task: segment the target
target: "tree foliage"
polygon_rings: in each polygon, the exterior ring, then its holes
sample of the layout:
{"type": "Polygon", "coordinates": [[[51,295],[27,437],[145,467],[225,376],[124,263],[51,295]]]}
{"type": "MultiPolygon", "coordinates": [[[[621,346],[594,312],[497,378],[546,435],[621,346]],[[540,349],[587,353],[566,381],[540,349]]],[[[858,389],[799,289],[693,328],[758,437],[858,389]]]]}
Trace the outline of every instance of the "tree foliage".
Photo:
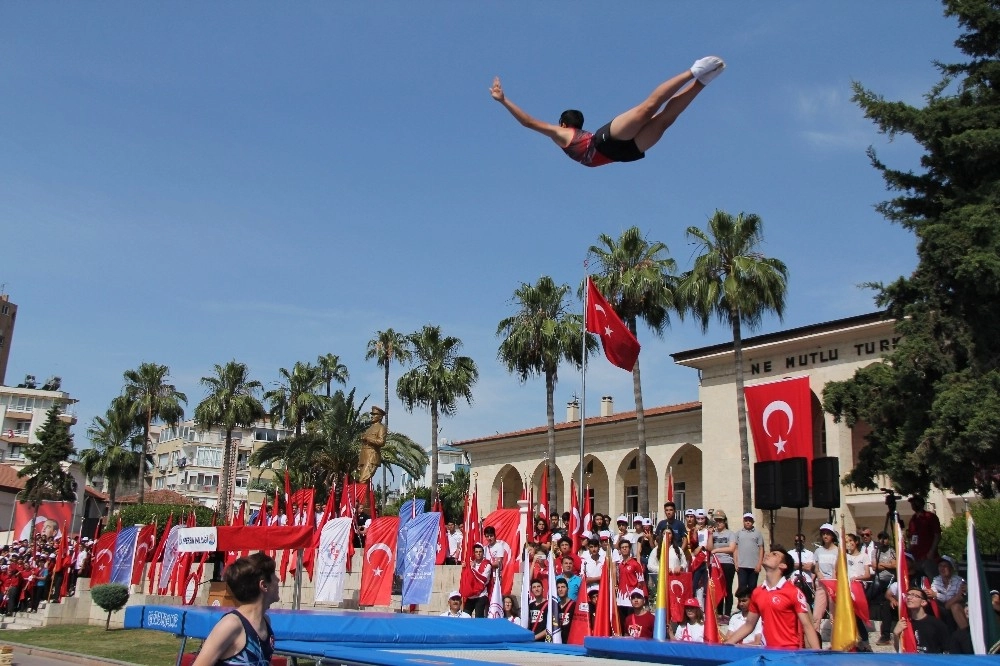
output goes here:
{"type": "Polygon", "coordinates": [[[104,416],[95,416],[87,431],[92,447],[80,452],[79,460],[87,478],[102,477],[106,483],[109,497],[108,514],[115,512],[118,489],[122,483],[136,480],[140,465],[143,447],[143,426],[137,422],[132,407],[124,396],[119,396],[113,400],[104,416]]]}
{"type": "Polygon", "coordinates": [[[548,502],[550,506],[556,507],[555,423],[554,392],[558,377],[558,366],[564,361],[577,368],[581,367],[583,360],[583,344],[590,352],[597,349],[596,337],[588,333],[584,336],[584,319],[580,314],[569,312],[566,299],[570,291],[569,285],[557,285],[551,277],[543,276],[534,284],[523,283],[514,291],[513,300],[518,310],[515,314],[500,320],[496,335],[502,339],[497,356],[508,371],[517,375],[522,382],[535,375],[545,378],[547,430],[547,458],[552,464],[548,465],[550,495],[548,502]]]}
{"type": "Polygon", "coordinates": [[[1000,489],[1000,296],[1000,88],[1000,7],[987,0],[946,0],[945,15],[956,18],[964,31],[955,44],[969,59],[955,64],[936,64],[944,78],[926,96],[926,104],[921,108],[886,99],[855,82],[853,98],[884,135],[910,135],[923,149],[920,171],[893,168],[883,163],[870,147],[869,158],[896,196],[876,207],[887,218],[915,234],[918,264],[913,273],[888,284],[876,284],[876,301],[896,323],[902,339],[885,361],[859,370],[851,380],[826,385],[823,407],[850,426],[862,421],[871,428],[867,444],[847,479],[862,488],[875,488],[877,475],[888,474],[900,491],[922,493],[932,484],[961,493],[973,490],[990,497],[1000,489]]]}
{"type": "Polygon", "coordinates": [[[139,503],[144,503],[145,473],[151,463],[147,449],[150,442],[150,426],[157,418],[170,425],[175,425],[183,419],[184,411],[181,403],[187,404],[187,397],[169,382],[169,368],[164,365],[143,362],[138,368],[123,372],[124,381],[123,395],[131,406],[137,420],[143,426],[142,450],[137,471],[139,482],[139,503]]]}
{"type": "MultiPolygon", "coordinates": [[[[976,526],[976,538],[980,554],[985,558],[995,560],[1000,557],[1000,499],[991,499],[970,503],[969,508],[976,526]]],[[[938,551],[960,560],[966,556],[967,536],[967,523],[964,512],[955,516],[951,523],[943,529],[938,551]]]]}
{"type": "MultiPolygon", "coordinates": [[[[633,334],[637,335],[637,321],[642,320],[657,336],[661,336],[669,321],[670,311],[675,308],[676,263],[667,254],[669,250],[663,242],[649,242],[637,226],[625,230],[617,240],[605,234],[599,236],[599,244],[590,247],[589,253],[595,256],[600,266],[600,273],[593,276],[594,283],[633,334]]],[[[639,492],[638,500],[640,513],[650,515],[644,411],[641,386],[640,365],[638,359],[633,370],[633,391],[636,408],[639,492]]]]}
{"type": "Polygon", "coordinates": [[[470,357],[459,355],[463,343],[459,338],[442,334],[440,327],[428,325],[407,337],[412,351],[412,367],[397,381],[397,395],[408,412],[418,406],[428,408],[431,415],[431,485],[437,485],[438,465],[438,425],[440,416],[450,416],[456,413],[460,398],[472,405],[472,389],[478,380],[479,374],[475,361],[470,357]]]}
{"type": "Polygon", "coordinates": [[[754,330],[759,326],[765,313],[773,311],[780,319],[783,315],[788,274],[785,264],[778,259],[765,257],[758,251],[763,239],[763,222],[758,215],[741,213],[735,216],[718,209],[710,219],[706,230],[689,226],[686,235],[697,243],[699,253],[692,269],[683,275],[677,289],[679,311],[692,313],[706,331],[713,316],[730,328],[733,337],[737,412],[741,460],[742,503],[744,512],[752,510],[750,457],[746,410],[744,398],[744,372],[742,346],[742,325],[754,330]]]}
{"type": "Polygon", "coordinates": [[[96,605],[107,612],[106,624],[105,629],[109,629],[110,620],[111,614],[124,608],[128,601],[129,597],[129,591],[127,586],[119,583],[109,583],[96,586],[90,590],[91,597],[96,605]]]}
{"type": "Polygon", "coordinates": [[[46,420],[37,433],[37,442],[24,446],[24,456],[30,462],[17,473],[19,477],[27,477],[24,489],[21,493],[19,499],[37,506],[40,501],[48,500],[72,501],[76,499],[75,483],[71,475],[63,466],[76,453],[68,424],[61,419],[62,407],[54,404],[46,413],[46,420]]]}

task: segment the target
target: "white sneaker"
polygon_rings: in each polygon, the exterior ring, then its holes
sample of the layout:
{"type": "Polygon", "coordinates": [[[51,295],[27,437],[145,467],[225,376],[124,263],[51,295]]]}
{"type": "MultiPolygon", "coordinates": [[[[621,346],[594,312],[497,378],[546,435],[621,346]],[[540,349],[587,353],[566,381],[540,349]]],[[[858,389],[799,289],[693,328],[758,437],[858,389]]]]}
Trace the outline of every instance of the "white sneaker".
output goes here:
{"type": "Polygon", "coordinates": [[[709,83],[725,69],[725,63],[721,58],[714,56],[708,56],[695,61],[690,70],[696,80],[705,85],[709,83]]]}

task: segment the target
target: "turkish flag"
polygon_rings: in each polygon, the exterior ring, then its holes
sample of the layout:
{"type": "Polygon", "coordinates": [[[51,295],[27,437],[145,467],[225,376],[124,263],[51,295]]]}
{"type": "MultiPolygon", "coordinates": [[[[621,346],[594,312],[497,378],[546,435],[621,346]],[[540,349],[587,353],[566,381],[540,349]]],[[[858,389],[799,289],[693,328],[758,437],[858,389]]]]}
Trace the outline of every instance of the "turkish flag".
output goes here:
{"type": "Polygon", "coordinates": [[[586,331],[599,335],[607,358],[614,365],[631,372],[638,358],[640,346],[636,338],[597,289],[592,280],[588,277],[586,316],[586,331]]]}
{"type": "Polygon", "coordinates": [[[585,638],[591,635],[590,628],[589,597],[586,584],[582,583],[579,587],[578,594],[574,607],[572,620],[568,636],[564,637],[566,643],[574,645],[583,645],[585,638]]]}
{"type": "Polygon", "coordinates": [[[360,589],[359,603],[364,606],[390,606],[399,526],[399,518],[395,516],[385,516],[373,519],[367,531],[365,556],[363,562],[360,589]]]}
{"type": "Polygon", "coordinates": [[[580,548],[580,541],[582,532],[580,511],[577,493],[575,485],[575,481],[571,479],[571,509],[570,514],[569,529],[572,546],[572,553],[575,554],[579,552],[580,548]]]}
{"type": "Polygon", "coordinates": [[[806,457],[809,470],[813,456],[813,427],[811,394],[808,377],[801,377],[745,387],[745,401],[753,437],[757,461],[777,461],[798,457],[806,457]]]}
{"type": "Polygon", "coordinates": [[[145,564],[151,557],[155,549],[156,533],[156,523],[154,522],[144,526],[138,532],[131,582],[133,584],[140,584],[145,564]]]}
{"type": "Polygon", "coordinates": [[[111,572],[117,535],[117,531],[112,531],[104,534],[99,537],[93,549],[92,572],[90,585],[92,587],[110,582],[111,572]]]}
{"type": "Polygon", "coordinates": [[[549,521],[549,502],[548,479],[548,464],[546,463],[543,468],[543,473],[541,481],[541,485],[538,512],[539,516],[545,519],[547,524],[549,521]]]}
{"type": "MultiPolygon", "coordinates": [[[[862,583],[856,580],[850,582],[850,595],[853,601],[855,615],[865,623],[870,622],[870,611],[867,598],[862,583]]],[[[837,580],[825,579],[820,581],[826,589],[832,603],[836,600],[837,592],[837,580]]]]}
{"type": "MultiPolygon", "coordinates": [[[[519,525],[520,521],[520,509],[502,509],[492,513],[483,520],[483,527],[492,526],[496,532],[496,544],[500,546],[503,552],[501,560],[492,562],[495,571],[500,567],[501,577],[501,588],[502,594],[511,594],[515,569],[514,559],[521,550],[519,525]]],[[[487,552],[486,557],[491,559],[491,554],[487,552]]]]}
{"type": "Polygon", "coordinates": [[[692,578],[692,574],[688,572],[669,574],[669,585],[667,592],[669,599],[669,615],[672,622],[678,623],[684,620],[685,616],[684,605],[685,600],[694,596],[692,578]]]}
{"type": "Polygon", "coordinates": [[[442,503],[439,497],[434,502],[432,511],[440,514],[438,535],[437,552],[435,565],[443,565],[448,555],[450,546],[447,532],[442,503]]]}

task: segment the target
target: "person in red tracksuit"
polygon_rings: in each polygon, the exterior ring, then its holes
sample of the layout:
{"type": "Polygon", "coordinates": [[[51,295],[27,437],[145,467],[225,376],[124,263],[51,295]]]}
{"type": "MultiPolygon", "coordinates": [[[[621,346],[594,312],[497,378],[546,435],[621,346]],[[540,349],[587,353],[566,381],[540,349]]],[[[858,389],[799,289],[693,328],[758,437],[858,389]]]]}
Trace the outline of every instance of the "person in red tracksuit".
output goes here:
{"type": "Polygon", "coordinates": [[[642,592],[644,599],[647,594],[644,577],[644,570],[641,564],[632,554],[632,543],[627,539],[620,539],[618,546],[621,559],[617,564],[617,571],[618,587],[616,597],[619,616],[620,626],[626,626],[626,620],[633,611],[631,596],[633,592],[638,591],[642,592]]]}
{"type": "Polygon", "coordinates": [[[488,561],[484,559],[484,546],[480,543],[476,543],[473,547],[473,559],[469,564],[472,576],[472,590],[465,602],[464,611],[475,618],[485,618],[489,600],[489,592],[488,585],[491,580],[492,572],[492,567],[488,561]]]}
{"type": "Polygon", "coordinates": [[[20,566],[16,561],[12,559],[8,567],[7,573],[4,579],[4,583],[6,598],[6,603],[5,614],[13,615],[19,610],[21,595],[21,589],[24,583],[20,571],[20,566]]]}

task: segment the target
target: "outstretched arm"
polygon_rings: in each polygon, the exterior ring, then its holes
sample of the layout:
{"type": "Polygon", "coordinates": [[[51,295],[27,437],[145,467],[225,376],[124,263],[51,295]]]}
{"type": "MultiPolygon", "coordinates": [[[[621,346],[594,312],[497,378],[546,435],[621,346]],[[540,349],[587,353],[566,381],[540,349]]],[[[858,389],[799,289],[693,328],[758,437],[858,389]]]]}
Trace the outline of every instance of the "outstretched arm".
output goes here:
{"type": "Polygon", "coordinates": [[[558,145],[564,148],[570,144],[574,134],[574,129],[548,123],[532,117],[511,101],[505,97],[499,77],[495,77],[490,91],[493,99],[501,103],[522,126],[540,133],[550,138],[558,145]]]}

